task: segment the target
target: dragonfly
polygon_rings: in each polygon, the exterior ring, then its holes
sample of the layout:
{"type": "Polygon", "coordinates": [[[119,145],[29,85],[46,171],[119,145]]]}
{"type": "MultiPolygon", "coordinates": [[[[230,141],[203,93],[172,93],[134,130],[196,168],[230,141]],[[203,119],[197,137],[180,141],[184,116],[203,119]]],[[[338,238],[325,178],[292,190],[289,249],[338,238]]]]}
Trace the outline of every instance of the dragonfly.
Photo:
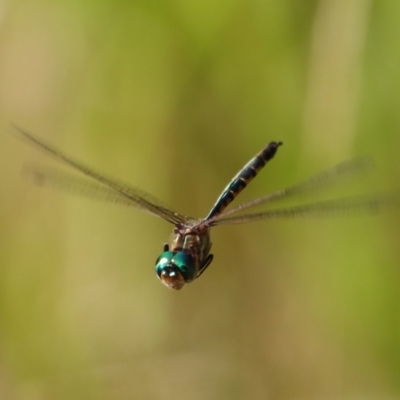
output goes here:
{"type": "Polygon", "coordinates": [[[37,185],[49,187],[137,208],[161,218],[174,225],[169,243],[164,244],[162,252],[155,261],[155,273],[162,283],[170,289],[179,290],[200,277],[212,262],[210,231],[215,226],[246,223],[254,221],[275,218],[289,218],[313,216],[331,216],[352,214],[356,212],[375,213],[388,206],[399,203],[398,197],[391,195],[369,194],[322,201],[297,206],[233,215],[243,211],[261,205],[323,189],[366,170],[371,166],[370,160],[363,158],[343,162],[300,183],[241,204],[227,211],[227,206],[239,195],[258,174],[268,162],[272,160],[283,142],[275,141],[270,142],[245,165],[233,178],[221,193],[205,218],[197,219],[176,212],[148,193],[98,172],[66,154],[43,140],[15,125],[14,127],[18,136],[65,164],[82,173],[82,177],[72,175],[63,171],[35,166],[24,167],[23,175],[37,185]]]}

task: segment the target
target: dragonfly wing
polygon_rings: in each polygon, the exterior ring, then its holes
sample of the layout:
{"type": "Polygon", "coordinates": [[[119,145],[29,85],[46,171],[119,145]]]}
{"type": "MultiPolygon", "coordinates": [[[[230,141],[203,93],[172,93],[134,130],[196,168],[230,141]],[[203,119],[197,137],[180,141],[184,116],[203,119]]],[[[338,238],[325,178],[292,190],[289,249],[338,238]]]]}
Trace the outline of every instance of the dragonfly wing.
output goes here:
{"type": "Polygon", "coordinates": [[[397,208],[400,206],[400,194],[374,194],[362,196],[357,196],[334,200],[317,202],[304,205],[286,208],[270,210],[265,212],[246,214],[234,217],[227,217],[215,220],[211,222],[210,226],[224,225],[229,224],[237,224],[266,219],[279,218],[325,217],[340,216],[346,216],[358,214],[375,214],[385,210],[397,208]]]}
{"type": "Polygon", "coordinates": [[[43,150],[57,159],[74,168],[94,180],[91,181],[62,172],[38,167],[25,167],[24,172],[25,176],[34,182],[40,185],[49,186],[66,191],[77,193],[92,197],[96,197],[122,204],[134,206],[164,219],[173,224],[186,224],[194,219],[175,212],[164,205],[159,200],[147,193],[126,184],[117,181],[97,172],[92,169],[87,167],[77,160],[73,159],[57,149],[40,140],[18,127],[15,127],[19,135],[30,143],[43,150]]]}
{"type": "Polygon", "coordinates": [[[224,212],[215,218],[216,219],[224,218],[230,215],[261,204],[268,203],[279,200],[323,190],[331,187],[335,184],[342,182],[348,178],[353,178],[357,177],[361,174],[368,172],[372,169],[373,165],[372,160],[368,158],[360,158],[341,163],[316,175],[309,179],[300,183],[267,195],[249,202],[243,203],[232,209],[224,212]]]}
{"type": "MultiPolygon", "coordinates": [[[[38,186],[47,187],[70,194],[74,194],[99,200],[106,201],[133,207],[139,208],[145,211],[150,211],[133,201],[128,197],[100,183],[59,170],[46,167],[34,164],[25,164],[22,170],[23,177],[38,186]]],[[[158,209],[166,211],[171,211],[151,196],[151,200],[153,204],[157,204],[158,209]]],[[[176,223],[194,220],[195,219],[178,214],[176,223]]],[[[150,195],[137,189],[134,189],[136,194],[150,201],[150,195]]]]}

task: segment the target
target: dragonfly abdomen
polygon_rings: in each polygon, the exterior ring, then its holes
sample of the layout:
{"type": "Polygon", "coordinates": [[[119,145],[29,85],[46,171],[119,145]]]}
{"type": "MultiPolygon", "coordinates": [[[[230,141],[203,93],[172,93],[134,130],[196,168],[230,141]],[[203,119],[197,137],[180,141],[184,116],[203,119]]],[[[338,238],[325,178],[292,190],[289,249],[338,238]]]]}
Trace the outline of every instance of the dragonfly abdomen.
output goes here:
{"type": "Polygon", "coordinates": [[[224,190],[210,211],[205,220],[208,220],[220,214],[236,197],[249,183],[274,156],[279,146],[282,145],[282,142],[270,142],[267,146],[247,163],[231,181],[224,190]]]}

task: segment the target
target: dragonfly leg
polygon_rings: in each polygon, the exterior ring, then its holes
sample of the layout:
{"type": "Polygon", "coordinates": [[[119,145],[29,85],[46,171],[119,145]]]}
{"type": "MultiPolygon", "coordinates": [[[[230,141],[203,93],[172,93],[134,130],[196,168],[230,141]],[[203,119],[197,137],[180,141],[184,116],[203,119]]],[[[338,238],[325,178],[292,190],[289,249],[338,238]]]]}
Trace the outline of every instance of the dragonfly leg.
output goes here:
{"type": "Polygon", "coordinates": [[[203,273],[210,264],[212,262],[213,258],[213,254],[209,254],[204,261],[200,268],[200,270],[197,276],[197,279],[203,273]]]}
{"type": "Polygon", "coordinates": [[[165,252],[169,251],[169,246],[166,242],[163,247],[163,251],[165,252]]]}

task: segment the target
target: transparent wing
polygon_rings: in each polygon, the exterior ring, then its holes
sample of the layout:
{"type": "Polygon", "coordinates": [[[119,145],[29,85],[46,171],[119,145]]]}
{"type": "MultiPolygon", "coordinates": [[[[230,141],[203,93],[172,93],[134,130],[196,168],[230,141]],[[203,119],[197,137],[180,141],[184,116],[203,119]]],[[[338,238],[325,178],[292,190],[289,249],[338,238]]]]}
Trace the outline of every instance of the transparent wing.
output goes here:
{"type": "Polygon", "coordinates": [[[281,218],[323,217],[344,216],[359,214],[375,214],[385,210],[397,208],[400,206],[400,194],[369,194],[371,195],[349,197],[335,200],[317,202],[304,205],[273,210],[257,213],[246,214],[240,216],[223,218],[212,221],[210,225],[215,226],[220,225],[245,223],[264,219],[281,218]]]}
{"type": "Polygon", "coordinates": [[[319,191],[329,188],[336,184],[344,181],[349,178],[354,178],[369,171],[373,168],[372,160],[368,158],[360,158],[341,163],[316,175],[309,179],[300,183],[264,196],[260,198],[241,204],[234,208],[224,212],[216,217],[215,220],[219,220],[237,212],[266,203],[270,203],[278,200],[319,191]]]}
{"type": "Polygon", "coordinates": [[[26,140],[30,143],[45,151],[57,159],[74,168],[95,181],[91,181],[70,175],[62,172],[49,169],[45,170],[39,167],[25,167],[24,174],[35,183],[46,186],[50,186],[55,188],[105,200],[113,201],[117,203],[134,206],[164,219],[173,224],[185,224],[194,219],[173,211],[162,204],[162,202],[147,193],[123,183],[117,181],[95,171],[87,167],[78,161],[73,159],[55,148],[40,140],[18,127],[14,126],[20,137],[26,140]]]}
{"type": "MultiPolygon", "coordinates": [[[[25,164],[22,170],[23,177],[38,186],[47,187],[70,194],[73,194],[98,200],[105,201],[132,207],[140,208],[145,211],[149,210],[140,206],[129,198],[114,190],[97,182],[59,170],[46,167],[35,164],[25,164]]],[[[135,188],[135,194],[148,201],[157,202],[157,207],[165,210],[169,210],[158,201],[153,198],[148,194],[135,188]]],[[[184,216],[185,221],[195,221],[192,218],[184,216]]]]}

